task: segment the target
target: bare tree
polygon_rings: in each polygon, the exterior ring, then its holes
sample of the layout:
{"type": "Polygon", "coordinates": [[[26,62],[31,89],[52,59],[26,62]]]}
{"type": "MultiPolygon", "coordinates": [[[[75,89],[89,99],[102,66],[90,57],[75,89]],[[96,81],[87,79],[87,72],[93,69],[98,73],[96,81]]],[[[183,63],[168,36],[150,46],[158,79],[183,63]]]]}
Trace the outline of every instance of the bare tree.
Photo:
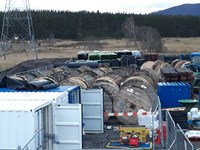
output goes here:
{"type": "Polygon", "coordinates": [[[145,27],[139,27],[138,29],[138,33],[137,31],[138,35],[137,34],[138,38],[141,42],[142,49],[152,52],[157,52],[162,51],[163,47],[163,43],[162,43],[160,35],[158,31],[154,28],[143,26],[145,27]]]}
{"type": "Polygon", "coordinates": [[[125,37],[129,38],[129,44],[132,41],[134,41],[136,47],[139,49],[138,46],[137,41],[140,41],[141,43],[141,49],[143,49],[152,52],[157,52],[162,51],[163,47],[163,42],[162,44],[161,38],[159,33],[156,29],[149,27],[143,26],[145,27],[140,27],[136,26],[134,20],[133,16],[126,18],[122,25],[122,30],[125,36],[125,37]]]}
{"type": "Polygon", "coordinates": [[[125,33],[123,34],[131,40],[129,41],[134,41],[136,48],[139,49],[137,43],[136,32],[136,28],[137,28],[135,24],[133,16],[126,18],[122,25],[122,31],[125,33]]]}

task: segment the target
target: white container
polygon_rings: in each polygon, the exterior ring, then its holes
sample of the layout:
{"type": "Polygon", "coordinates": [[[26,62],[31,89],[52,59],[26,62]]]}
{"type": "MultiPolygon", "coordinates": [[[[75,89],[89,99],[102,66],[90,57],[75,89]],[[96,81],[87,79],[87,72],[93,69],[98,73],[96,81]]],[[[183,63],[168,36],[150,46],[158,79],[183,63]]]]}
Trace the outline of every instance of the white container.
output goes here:
{"type": "Polygon", "coordinates": [[[66,92],[0,92],[0,100],[42,100],[47,101],[45,100],[50,100],[54,103],[59,104],[64,104],[68,103],[68,93],[66,92]]]}
{"type": "Polygon", "coordinates": [[[23,148],[33,137],[33,139],[27,146],[28,150],[45,149],[51,150],[70,149],[82,149],[82,110],[81,104],[70,104],[66,103],[67,99],[67,92],[5,92],[0,94],[0,117],[1,121],[0,126],[0,149],[16,149],[23,148]],[[42,132],[38,131],[42,128],[42,132]],[[35,135],[39,132],[39,133],[36,137],[35,135]],[[68,135],[73,135],[71,137],[68,135]]]}
{"type": "Polygon", "coordinates": [[[51,105],[51,101],[20,101],[14,100],[16,101],[5,101],[1,100],[0,103],[0,121],[1,119],[0,128],[0,149],[15,149],[24,148],[28,143],[27,148],[30,150],[34,150],[40,147],[42,143],[42,134],[41,129],[42,131],[43,125],[42,118],[43,114],[42,110],[50,105],[51,105]]]}

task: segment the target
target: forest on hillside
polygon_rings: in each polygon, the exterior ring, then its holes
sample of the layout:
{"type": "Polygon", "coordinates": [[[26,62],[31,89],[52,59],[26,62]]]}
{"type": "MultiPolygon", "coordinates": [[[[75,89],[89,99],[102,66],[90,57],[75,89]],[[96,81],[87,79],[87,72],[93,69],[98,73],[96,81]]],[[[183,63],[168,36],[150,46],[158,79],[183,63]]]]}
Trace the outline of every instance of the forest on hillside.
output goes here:
{"type": "MultiPolygon", "coordinates": [[[[40,11],[31,11],[33,22],[35,35],[36,39],[45,39],[49,38],[64,39],[84,39],[93,37],[100,38],[120,38],[124,37],[122,29],[122,24],[126,18],[132,16],[134,19],[135,25],[140,27],[145,26],[155,28],[159,32],[161,37],[200,37],[200,17],[196,16],[180,16],[152,15],[154,14],[149,15],[118,13],[113,14],[111,13],[89,12],[85,11],[76,12],[64,11],[60,11],[42,10],[40,11]]],[[[3,12],[0,12],[0,33],[2,28],[3,16],[3,12]]]]}

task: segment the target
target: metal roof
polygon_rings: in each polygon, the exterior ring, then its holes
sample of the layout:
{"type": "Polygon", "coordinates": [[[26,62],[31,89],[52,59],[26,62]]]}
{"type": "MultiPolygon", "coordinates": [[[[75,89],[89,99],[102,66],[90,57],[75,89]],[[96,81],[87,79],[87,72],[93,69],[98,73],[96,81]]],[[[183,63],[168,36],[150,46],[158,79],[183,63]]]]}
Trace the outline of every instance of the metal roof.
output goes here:
{"type": "Polygon", "coordinates": [[[65,92],[0,92],[0,101],[3,100],[53,100],[59,97],[64,95],[67,96],[67,93],[65,92]]]}
{"type": "Polygon", "coordinates": [[[45,101],[39,101],[41,100],[35,101],[21,101],[15,100],[12,100],[8,101],[0,101],[0,111],[29,111],[34,112],[42,108],[51,104],[53,102],[49,100],[45,101]]]}
{"type": "Polygon", "coordinates": [[[67,91],[68,92],[78,89],[76,88],[80,88],[80,86],[59,86],[59,87],[46,90],[38,90],[36,91],[34,90],[35,91],[31,90],[33,91],[27,90],[15,90],[7,88],[0,88],[0,92],[62,92],[67,91]]]}
{"type": "Polygon", "coordinates": [[[190,86],[190,84],[189,83],[181,82],[160,82],[159,81],[158,86],[190,86]]]}

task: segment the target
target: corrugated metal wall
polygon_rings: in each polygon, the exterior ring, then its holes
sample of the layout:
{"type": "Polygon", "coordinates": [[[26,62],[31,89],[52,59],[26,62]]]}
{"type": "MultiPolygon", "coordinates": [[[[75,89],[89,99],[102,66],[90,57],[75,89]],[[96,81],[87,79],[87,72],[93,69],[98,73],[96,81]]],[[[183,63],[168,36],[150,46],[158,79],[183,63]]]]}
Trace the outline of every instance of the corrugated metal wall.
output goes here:
{"type": "Polygon", "coordinates": [[[86,133],[102,133],[104,132],[104,128],[103,111],[103,89],[81,89],[81,102],[83,106],[83,117],[84,129],[86,133]]]}
{"type": "Polygon", "coordinates": [[[161,82],[157,84],[159,85],[158,86],[157,93],[160,98],[161,103],[161,107],[164,108],[176,107],[180,107],[182,106],[178,101],[178,100],[185,99],[191,99],[191,85],[187,83],[179,82],[161,82]]]}

